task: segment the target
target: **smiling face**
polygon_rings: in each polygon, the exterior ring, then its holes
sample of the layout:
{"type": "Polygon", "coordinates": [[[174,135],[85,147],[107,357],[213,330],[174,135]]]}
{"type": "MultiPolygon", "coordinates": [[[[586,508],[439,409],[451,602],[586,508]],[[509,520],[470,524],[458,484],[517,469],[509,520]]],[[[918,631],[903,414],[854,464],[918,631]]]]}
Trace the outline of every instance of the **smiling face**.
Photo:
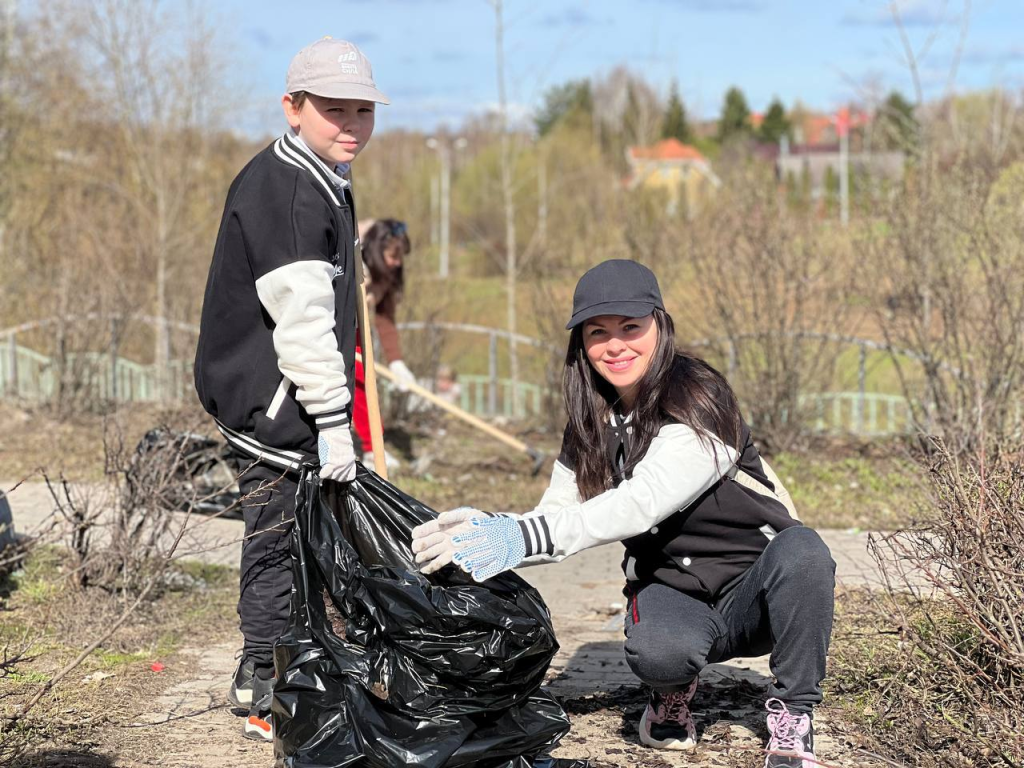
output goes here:
{"type": "Polygon", "coordinates": [[[289,123],[306,145],[332,169],[339,164],[352,162],[369,140],[374,127],[374,102],[361,100],[328,98],[309,94],[297,109],[291,95],[287,94],[281,100],[289,123]]]}
{"type": "Polygon", "coordinates": [[[581,332],[588,359],[593,368],[614,387],[627,409],[632,407],[635,387],[649,366],[658,343],[658,329],[653,314],[639,318],[632,318],[616,315],[601,315],[585,321],[581,332]]]}

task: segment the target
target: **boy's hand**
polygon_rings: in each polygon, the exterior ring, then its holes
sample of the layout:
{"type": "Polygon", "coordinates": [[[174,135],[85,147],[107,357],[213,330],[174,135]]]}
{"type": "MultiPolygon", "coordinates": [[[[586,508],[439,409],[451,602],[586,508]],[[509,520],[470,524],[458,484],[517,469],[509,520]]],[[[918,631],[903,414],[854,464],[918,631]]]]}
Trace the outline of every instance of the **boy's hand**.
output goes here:
{"type": "Polygon", "coordinates": [[[416,562],[422,564],[421,570],[422,574],[429,574],[439,570],[450,563],[455,550],[451,538],[454,533],[471,530],[470,523],[474,519],[491,517],[490,513],[484,512],[471,507],[461,507],[440,514],[438,517],[413,529],[412,551],[416,554],[416,562]]]}
{"type": "Polygon", "coordinates": [[[348,425],[320,430],[318,438],[318,453],[321,466],[320,473],[321,480],[327,479],[340,482],[351,482],[355,477],[355,459],[353,443],[350,430],[348,425]]]}

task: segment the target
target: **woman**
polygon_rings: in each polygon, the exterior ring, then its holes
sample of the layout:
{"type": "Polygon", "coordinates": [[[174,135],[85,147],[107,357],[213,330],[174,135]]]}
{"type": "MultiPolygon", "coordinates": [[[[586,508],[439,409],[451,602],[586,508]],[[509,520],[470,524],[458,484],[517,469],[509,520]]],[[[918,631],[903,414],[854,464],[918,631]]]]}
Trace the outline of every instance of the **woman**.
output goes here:
{"type": "Polygon", "coordinates": [[[414,531],[413,549],[427,574],[453,561],[480,582],[517,565],[555,562],[583,549],[619,540],[624,543],[627,607],[625,653],[631,669],[653,690],[640,724],[640,741],[659,749],[694,748],[697,735],[690,707],[701,668],[710,663],[771,652],[772,685],[766,702],[769,739],[766,766],[811,766],[813,758],[813,707],[819,703],[833,616],[834,562],[819,536],[790,515],[766,472],[727,381],[704,361],[676,350],[672,319],[665,311],[655,275],[634,261],[612,260],[600,264],[582,276],[575,291],[563,385],[569,419],[550,485],[536,509],[522,516],[494,515],[467,508],[447,512],[414,531]]]}
{"type": "MultiPolygon", "coordinates": [[[[367,298],[374,311],[376,330],[390,369],[398,378],[400,390],[404,382],[415,382],[415,376],[403,361],[399,335],[396,323],[396,310],[404,289],[404,260],[412,248],[405,223],[394,219],[360,221],[359,226],[363,260],[368,273],[367,298]]],[[[373,465],[369,420],[365,388],[365,373],[361,362],[357,362],[355,398],[353,405],[353,425],[362,445],[362,462],[370,469],[373,465]]],[[[394,468],[399,462],[386,453],[387,466],[394,468]]]]}

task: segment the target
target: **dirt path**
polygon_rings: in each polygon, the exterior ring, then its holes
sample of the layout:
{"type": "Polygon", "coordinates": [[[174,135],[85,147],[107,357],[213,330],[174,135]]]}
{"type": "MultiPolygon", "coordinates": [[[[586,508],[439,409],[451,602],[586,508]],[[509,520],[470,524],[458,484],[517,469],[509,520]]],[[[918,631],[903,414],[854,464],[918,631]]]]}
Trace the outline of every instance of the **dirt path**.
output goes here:
{"type": "MultiPolygon", "coordinates": [[[[618,548],[610,546],[591,551],[558,565],[524,570],[523,574],[541,590],[552,612],[561,646],[549,673],[549,685],[570,713],[574,726],[554,754],[561,757],[588,758],[597,766],[694,767],[762,765],[758,750],[764,742],[763,702],[769,674],[766,656],[710,666],[704,673],[696,704],[702,744],[694,754],[680,755],[651,750],[639,744],[635,734],[646,696],[624,662],[621,643],[622,603],[618,548]]],[[[241,719],[228,708],[224,695],[240,637],[201,649],[189,649],[180,655],[183,661],[194,660],[194,673],[168,689],[135,721],[160,724],[147,729],[145,749],[133,748],[117,757],[117,766],[161,765],[170,768],[213,768],[228,765],[250,768],[265,768],[273,762],[272,748],[240,739],[241,719]]],[[[833,739],[826,707],[817,714],[818,757],[829,765],[856,766],[880,765],[845,753],[844,745],[833,739]]],[[[858,576],[843,574],[849,580],[858,576]]]]}
{"type": "MultiPolygon", "coordinates": [[[[612,545],[585,552],[560,564],[520,571],[542,593],[552,613],[561,648],[549,672],[548,683],[572,717],[573,727],[556,750],[554,756],[591,759],[595,766],[694,767],[762,765],[758,751],[764,741],[763,702],[769,674],[767,658],[743,659],[707,668],[694,705],[702,742],[695,753],[683,755],[650,750],[637,742],[636,732],[646,695],[626,665],[622,651],[623,607],[620,545],[612,545]]],[[[220,639],[203,647],[189,647],[167,660],[170,684],[157,699],[128,704],[116,719],[124,725],[112,730],[110,743],[99,747],[110,756],[112,766],[163,766],[173,768],[269,767],[274,759],[271,747],[241,739],[241,718],[227,705],[225,693],[241,638],[228,629],[220,639]]],[[[822,534],[837,560],[839,582],[850,587],[878,584],[877,570],[866,550],[866,535],[824,530],[822,534]]],[[[44,487],[29,483],[11,494],[10,501],[17,529],[26,531],[49,512],[50,504],[44,487]]],[[[843,744],[832,737],[828,707],[817,712],[818,758],[833,766],[881,766],[846,752],[843,744]]],[[[240,520],[217,520],[205,524],[204,539],[229,542],[241,535],[240,520]]],[[[237,544],[199,556],[204,560],[231,564],[237,557],[237,544]]]]}

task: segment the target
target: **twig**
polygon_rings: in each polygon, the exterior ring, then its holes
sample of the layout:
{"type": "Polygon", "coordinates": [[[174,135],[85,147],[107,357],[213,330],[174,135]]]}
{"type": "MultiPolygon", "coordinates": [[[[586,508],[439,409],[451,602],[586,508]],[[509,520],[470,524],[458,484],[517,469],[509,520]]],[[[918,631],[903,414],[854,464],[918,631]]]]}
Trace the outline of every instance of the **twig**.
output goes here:
{"type": "MultiPolygon", "coordinates": [[[[721,749],[726,752],[734,750],[740,751],[757,752],[761,754],[788,757],[794,757],[798,756],[795,752],[789,751],[768,750],[763,748],[738,745],[722,745],[721,749]]],[[[813,758],[803,757],[804,763],[811,763],[822,768],[842,768],[839,766],[825,763],[813,758]]]]}
{"type": "Polygon", "coordinates": [[[173,716],[151,723],[139,723],[117,724],[119,728],[141,728],[152,727],[161,725],[178,720],[186,719],[220,709],[230,708],[230,704],[214,704],[205,708],[180,715],[173,716]]]}
{"type": "Polygon", "coordinates": [[[170,561],[171,557],[181,540],[191,513],[191,508],[186,513],[174,541],[165,555],[161,566],[151,577],[132,605],[125,609],[116,622],[99,637],[85,648],[77,657],[43,685],[21,709],[17,714],[6,717],[9,728],[24,718],[31,709],[51,690],[62,680],[75,669],[97,648],[114,634],[134,612],[159,582],[170,561]]]}
{"type": "Polygon", "coordinates": [[[121,617],[105,632],[96,640],[88,646],[70,663],[44,684],[22,708],[20,712],[6,718],[9,727],[17,723],[58,683],[77,667],[98,647],[113,635],[148,595],[158,581],[154,576],[139,595],[134,603],[122,613],[121,617]]]}
{"type": "Polygon", "coordinates": [[[880,761],[897,768],[905,768],[905,763],[899,763],[883,756],[862,748],[857,748],[856,751],[873,759],[880,761]]]}

